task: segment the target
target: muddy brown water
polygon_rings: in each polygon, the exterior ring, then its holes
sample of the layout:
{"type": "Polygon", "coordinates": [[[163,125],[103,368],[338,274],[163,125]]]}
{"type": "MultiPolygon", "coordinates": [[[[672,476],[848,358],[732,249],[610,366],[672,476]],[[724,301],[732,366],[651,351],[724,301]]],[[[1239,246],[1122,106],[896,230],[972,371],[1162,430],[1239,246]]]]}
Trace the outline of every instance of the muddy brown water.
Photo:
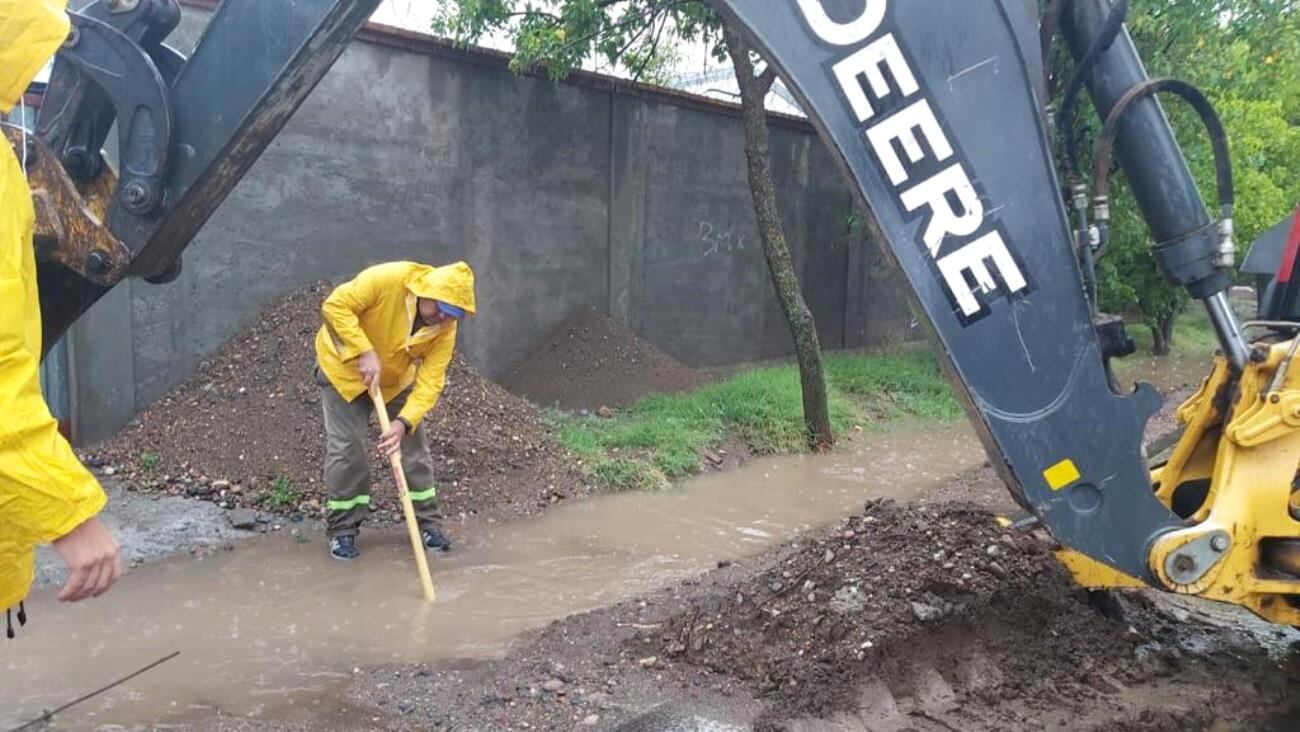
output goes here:
{"type": "Polygon", "coordinates": [[[968,426],[957,424],[910,427],[861,437],[843,451],[829,456],[766,458],[734,471],[701,477],[670,493],[609,495],[561,506],[536,519],[504,524],[452,527],[458,550],[431,562],[439,599],[433,606],[422,602],[404,533],[362,532],[362,559],[346,565],[328,559],[321,537],[265,536],[203,558],[177,557],[132,570],[109,595],[81,605],[58,605],[50,590],[38,591],[28,605],[32,620],[16,640],[3,645],[0,667],[0,728],[9,728],[177,649],[180,657],[61,716],[57,728],[72,729],[178,722],[214,713],[290,721],[317,719],[339,707],[352,669],[377,664],[497,657],[522,633],[571,614],[609,605],[700,573],[721,560],[755,555],[802,532],[834,522],[872,497],[916,498],[984,458],[968,426]]]}

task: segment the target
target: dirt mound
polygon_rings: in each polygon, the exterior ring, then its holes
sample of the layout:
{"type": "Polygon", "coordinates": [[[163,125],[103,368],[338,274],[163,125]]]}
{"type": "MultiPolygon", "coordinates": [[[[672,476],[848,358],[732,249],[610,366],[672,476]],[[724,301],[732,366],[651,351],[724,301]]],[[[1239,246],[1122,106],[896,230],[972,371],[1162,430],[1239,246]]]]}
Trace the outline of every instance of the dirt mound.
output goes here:
{"type": "Polygon", "coordinates": [[[348,696],[394,729],[592,729],[645,732],[649,730],[782,728],[796,732],[1028,732],[1047,729],[1102,731],[1245,730],[1278,732],[1294,730],[1296,689],[1300,688],[1300,648],[1276,662],[1252,633],[1278,633],[1256,625],[1246,634],[1236,622],[1209,622],[1185,599],[1163,595],[1089,595],[1073,587],[1040,539],[999,529],[990,515],[965,503],[930,507],[875,504],[866,514],[757,556],[719,564],[718,569],[646,596],[555,622],[494,661],[379,667],[356,674],[348,696]]]}
{"type": "Polygon", "coordinates": [[[649,394],[685,391],[703,383],[704,377],[638,337],[624,326],[590,308],[577,313],[556,329],[516,365],[502,382],[511,391],[541,405],[574,410],[626,406],[649,394]]]}
{"type": "MultiPolygon", "coordinates": [[[[886,502],[873,504],[820,540],[804,545],[783,560],[719,593],[699,599],[642,642],[655,644],[663,655],[715,675],[741,680],[755,696],[770,703],[757,727],[771,729],[822,729],[827,720],[841,724],[837,729],[893,729],[898,723],[914,729],[1010,729],[1031,712],[1036,722],[1052,726],[1083,721],[1073,715],[1112,696],[1095,728],[1159,729],[1168,716],[1144,708],[1131,719],[1118,699],[1127,684],[1140,684],[1180,663],[1179,658],[1155,649],[1125,622],[1100,612],[1052,557],[1050,545],[1038,538],[998,528],[991,514],[969,505],[899,507],[886,502]]],[[[1208,718],[1216,699],[1185,700],[1179,721],[1208,718]]]]}
{"type": "MultiPolygon", "coordinates": [[[[133,488],[200,497],[226,504],[289,513],[318,513],[324,500],[321,478],[324,438],[319,389],[313,378],[315,334],[320,325],[320,306],[332,286],[322,282],[294,293],[267,307],[252,325],[202,364],[190,380],[142,412],[129,427],[85,452],[87,461],[124,475],[133,488]]],[[[525,514],[550,501],[586,492],[580,475],[568,467],[564,453],[532,405],[484,378],[456,356],[442,398],[425,422],[442,489],[442,509],[448,515],[482,513],[525,514]]],[[[398,510],[386,463],[372,459],[376,504],[391,519],[398,510]]]]}

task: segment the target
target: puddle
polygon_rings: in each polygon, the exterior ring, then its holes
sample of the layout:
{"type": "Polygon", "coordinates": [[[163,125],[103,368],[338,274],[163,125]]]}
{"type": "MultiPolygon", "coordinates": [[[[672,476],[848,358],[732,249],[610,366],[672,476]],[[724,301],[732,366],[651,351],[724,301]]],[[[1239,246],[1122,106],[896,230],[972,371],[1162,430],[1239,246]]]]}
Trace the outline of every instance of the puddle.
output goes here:
{"type": "Polygon", "coordinates": [[[328,559],[320,536],[303,542],[286,535],[268,535],[205,558],[177,557],[135,569],[107,596],[83,605],[58,605],[46,589],[27,604],[32,620],[16,640],[0,645],[0,728],[8,728],[178,649],[181,657],[67,713],[55,728],[176,722],[207,716],[218,708],[231,715],[290,721],[316,719],[341,704],[352,668],[395,662],[490,658],[502,654],[519,634],[571,614],[609,605],[702,572],[718,561],[756,554],[799,533],[838,520],[870,497],[914,498],[983,459],[982,451],[964,423],[867,435],[843,452],[828,456],[768,458],[738,470],[702,477],[676,492],[604,496],[561,506],[536,519],[506,524],[451,527],[459,546],[452,555],[431,559],[439,602],[422,603],[405,533],[370,531],[361,536],[362,559],[348,565],[328,559]]]}

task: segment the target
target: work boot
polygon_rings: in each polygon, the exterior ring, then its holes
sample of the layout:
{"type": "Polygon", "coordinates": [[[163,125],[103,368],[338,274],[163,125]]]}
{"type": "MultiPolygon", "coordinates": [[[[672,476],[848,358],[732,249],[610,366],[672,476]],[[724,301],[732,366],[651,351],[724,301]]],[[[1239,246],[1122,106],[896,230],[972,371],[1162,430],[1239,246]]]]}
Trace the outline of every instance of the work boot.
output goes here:
{"type": "Polygon", "coordinates": [[[333,558],[343,560],[351,560],[359,557],[360,553],[355,544],[355,536],[349,535],[341,536],[332,537],[329,542],[330,553],[333,558]]]}
{"type": "Polygon", "coordinates": [[[447,553],[451,548],[451,542],[442,532],[438,527],[427,527],[421,530],[421,537],[425,547],[429,549],[437,549],[447,553]]]}

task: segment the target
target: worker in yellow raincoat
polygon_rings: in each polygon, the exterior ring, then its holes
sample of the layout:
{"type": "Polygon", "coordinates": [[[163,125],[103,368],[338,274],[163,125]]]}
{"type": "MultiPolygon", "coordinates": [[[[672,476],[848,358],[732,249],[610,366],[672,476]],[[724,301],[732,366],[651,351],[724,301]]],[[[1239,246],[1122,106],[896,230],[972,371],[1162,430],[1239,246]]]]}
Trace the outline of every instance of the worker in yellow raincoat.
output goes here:
{"type": "MultiPolygon", "coordinates": [[[[73,601],[103,594],[121,574],[118,545],[96,516],[107,500],[95,478],[81,465],[62,436],[41,395],[38,370],[41,351],[41,326],[33,243],[34,208],[25,175],[11,146],[0,137],[0,610],[5,610],[7,635],[12,638],[15,610],[20,626],[26,621],[24,602],[34,577],[34,546],[51,542],[69,568],[69,578],[59,594],[60,600],[73,601]]],[[[9,113],[30,83],[70,32],[65,0],[0,0],[0,113],[9,113]]]]}
{"type": "Polygon", "coordinates": [[[386,454],[399,450],[424,546],[449,551],[450,543],[440,529],[433,464],[420,422],[439,400],[454,351],[460,319],[475,312],[474,275],[469,265],[463,262],[437,267],[411,262],[391,262],[370,267],[333,291],[321,307],[324,321],[315,342],[326,435],[324,481],[328,493],[327,532],[331,556],[348,561],[360,555],[354,540],[370,506],[369,467],[365,444],[372,403],[366,391],[377,382],[392,420],[391,429],[380,438],[379,447],[386,454]]]}

